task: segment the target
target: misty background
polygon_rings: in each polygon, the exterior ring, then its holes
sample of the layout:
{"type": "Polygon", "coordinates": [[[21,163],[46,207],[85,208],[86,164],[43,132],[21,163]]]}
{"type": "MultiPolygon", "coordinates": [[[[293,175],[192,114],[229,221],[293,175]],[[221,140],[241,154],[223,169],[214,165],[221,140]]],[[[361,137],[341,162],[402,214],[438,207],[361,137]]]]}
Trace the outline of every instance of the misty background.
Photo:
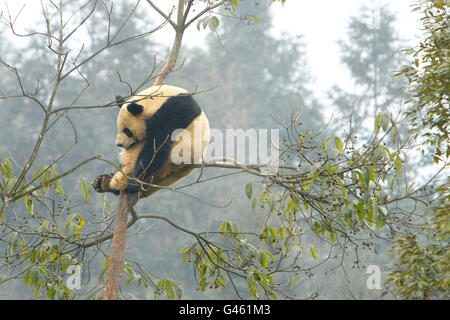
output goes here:
{"type": "MultiPolygon", "coordinates": [[[[166,83],[198,91],[196,98],[208,117],[212,128],[280,128],[280,120],[288,120],[293,110],[303,110],[304,125],[314,131],[341,132],[348,124],[348,117],[352,114],[357,134],[364,136],[370,132],[376,110],[389,105],[398,107],[403,94],[400,88],[406,84],[392,74],[407,60],[399,51],[413,46],[419,34],[413,14],[409,12],[410,1],[325,1],[317,2],[288,0],[284,8],[279,4],[254,6],[243,1],[239,10],[258,17],[258,22],[249,25],[223,15],[217,32],[198,30],[193,26],[186,32],[179,61],[185,60],[181,68],[168,76],[166,83]]],[[[222,221],[235,221],[243,229],[256,232],[265,219],[265,208],[257,208],[253,211],[244,191],[245,184],[253,178],[244,174],[235,174],[185,188],[181,194],[163,190],[137,204],[136,212],[166,215],[187,228],[198,230],[216,230],[222,221]]],[[[140,84],[149,74],[156,56],[157,68],[165,61],[173,35],[167,27],[154,35],[108,50],[81,69],[91,84],[77,102],[81,105],[106,104],[117,94],[127,95],[127,87],[119,81],[118,74],[133,86],[140,84]]],[[[170,225],[149,220],[137,223],[129,232],[127,259],[140,262],[151,276],[172,278],[183,288],[183,299],[234,299],[234,290],[210,290],[203,294],[198,291],[191,264],[182,264],[180,249],[195,242],[187,235],[176,231],[170,225]]],[[[118,163],[118,149],[115,144],[117,108],[111,107],[84,111],[71,110],[70,121],[57,123],[44,141],[40,154],[40,164],[51,162],[67,148],[67,141],[77,141],[58,168],[61,173],[83,160],[97,154],[118,163]]],[[[389,263],[388,244],[380,241],[374,250],[359,252],[362,265],[355,266],[353,253],[349,252],[340,266],[339,261],[322,266],[306,276],[294,289],[297,299],[317,294],[317,298],[346,299],[378,299],[382,290],[369,290],[366,285],[367,274],[364,266],[377,265],[382,269],[389,263]]],[[[0,101],[0,156],[13,156],[19,164],[31,151],[33,138],[39,133],[39,122],[42,117],[40,109],[22,100],[0,101]]],[[[31,90],[38,80],[43,84],[52,80],[54,61],[42,45],[32,40],[12,37],[9,30],[0,24],[0,52],[3,59],[12,63],[28,75],[23,85],[31,90]]],[[[88,22],[82,39],[76,39],[85,45],[85,54],[93,52],[105,42],[105,16],[100,9],[88,22]]],[[[120,35],[125,38],[157,25],[162,19],[142,4],[120,35]]],[[[66,187],[76,185],[74,198],[81,197],[79,178],[91,181],[100,174],[112,172],[112,168],[103,162],[91,162],[63,182],[66,187]]],[[[19,280],[0,285],[0,299],[33,297],[32,289],[26,289],[19,280]]],[[[74,77],[61,87],[62,94],[57,97],[57,105],[63,106],[76,97],[84,83],[82,77],[74,77]]],[[[90,274],[83,274],[82,288],[76,294],[83,299],[90,286],[96,285],[101,262],[92,257],[90,274]]],[[[29,22],[22,24],[27,32],[43,27],[35,10],[28,0],[20,18],[29,22]]],[[[135,3],[127,1],[116,1],[111,22],[116,29],[135,3]]],[[[4,69],[0,69],[0,89],[12,93],[17,90],[14,80],[4,69]]],[[[106,212],[103,202],[105,196],[115,208],[115,196],[94,194],[95,210],[106,212]]],[[[152,291],[132,286],[128,289],[138,298],[153,298],[152,291]]],[[[202,174],[208,178],[229,172],[223,169],[207,169],[202,174]]],[[[20,1],[8,2],[9,10],[17,13],[22,7],[20,1]]],[[[196,180],[199,175],[198,170],[180,183],[187,184],[196,180]]],[[[310,241],[320,250],[321,243],[311,235],[304,242],[310,241]]],[[[94,215],[83,208],[74,206],[73,210],[84,215],[94,215]]]]}

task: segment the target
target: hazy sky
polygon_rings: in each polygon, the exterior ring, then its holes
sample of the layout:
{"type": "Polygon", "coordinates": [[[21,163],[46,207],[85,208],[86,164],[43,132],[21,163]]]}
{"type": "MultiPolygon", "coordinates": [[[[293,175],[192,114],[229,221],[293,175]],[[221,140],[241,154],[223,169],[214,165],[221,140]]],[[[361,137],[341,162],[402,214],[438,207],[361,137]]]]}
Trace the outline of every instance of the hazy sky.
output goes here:
{"type": "Polygon", "coordinates": [[[370,5],[372,3],[381,4],[390,8],[397,16],[398,20],[396,26],[401,38],[405,40],[407,46],[415,43],[420,32],[417,16],[411,13],[411,4],[416,1],[406,0],[383,1],[379,0],[323,0],[317,1],[295,0],[288,0],[283,7],[275,3],[273,10],[274,25],[280,30],[296,34],[303,34],[307,44],[308,56],[311,70],[315,78],[320,91],[338,83],[342,86],[348,84],[347,71],[340,65],[339,52],[336,41],[346,36],[346,29],[349,22],[349,17],[357,15],[362,4],[370,5]]]}
{"type": "MultiPolygon", "coordinates": [[[[274,30],[274,36],[283,32],[303,35],[307,46],[307,59],[310,65],[310,70],[315,80],[314,90],[317,96],[324,97],[324,92],[334,84],[338,84],[342,87],[349,89],[352,85],[347,75],[348,71],[341,65],[336,41],[346,36],[346,30],[350,17],[356,15],[363,4],[368,5],[379,4],[389,7],[396,15],[398,20],[396,26],[401,39],[405,39],[405,45],[409,46],[415,43],[420,32],[420,25],[416,14],[411,13],[411,6],[416,0],[322,0],[318,1],[306,0],[287,0],[284,6],[277,2],[271,5],[274,30]]],[[[184,45],[195,46],[209,31],[199,31],[195,28],[191,28],[184,39],[184,45]]],[[[172,35],[168,38],[161,33],[159,35],[161,41],[172,40],[172,35]]],[[[162,1],[170,4],[168,8],[177,2],[172,0],[162,1]]]]}
{"type": "MultiPolygon", "coordinates": [[[[381,0],[322,0],[318,1],[304,0],[287,0],[284,6],[278,3],[272,5],[272,11],[274,30],[274,35],[284,32],[303,35],[307,46],[307,59],[310,64],[310,70],[316,82],[314,88],[316,94],[320,95],[337,82],[341,86],[350,87],[351,83],[348,79],[346,70],[340,65],[339,52],[336,41],[346,36],[346,28],[349,21],[349,17],[358,14],[358,10],[362,4],[370,5],[374,3],[389,6],[397,15],[398,21],[396,25],[402,39],[405,39],[408,46],[415,43],[420,32],[417,17],[411,13],[411,6],[415,0],[397,0],[393,1],[381,0]]],[[[26,6],[18,24],[30,24],[40,18],[40,2],[36,0],[0,0],[0,12],[4,11],[6,1],[11,12],[16,14],[25,2],[26,6]]],[[[191,47],[199,44],[209,31],[198,31],[193,25],[185,36],[183,45],[191,47]]],[[[168,25],[154,36],[158,39],[156,40],[170,44],[173,38],[172,28],[168,25]]],[[[169,7],[178,2],[171,0],[155,0],[156,4],[169,7]]],[[[152,12],[146,1],[141,1],[141,6],[152,12]]],[[[155,18],[160,19],[156,14],[155,18]]]]}

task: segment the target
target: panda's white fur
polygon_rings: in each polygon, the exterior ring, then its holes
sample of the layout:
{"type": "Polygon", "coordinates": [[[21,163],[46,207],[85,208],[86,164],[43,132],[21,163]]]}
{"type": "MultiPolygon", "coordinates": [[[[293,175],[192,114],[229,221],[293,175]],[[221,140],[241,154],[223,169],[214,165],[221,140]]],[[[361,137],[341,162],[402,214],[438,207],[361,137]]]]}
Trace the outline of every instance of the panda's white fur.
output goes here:
{"type": "Polygon", "coordinates": [[[206,116],[186,90],[175,86],[163,85],[148,88],[138,93],[121,106],[117,119],[118,132],[116,138],[116,144],[122,148],[120,152],[121,170],[109,175],[101,175],[95,179],[93,186],[97,192],[112,192],[117,194],[122,190],[129,192],[139,192],[140,197],[147,197],[161,188],[138,183],[137,180],[154,185],[167,186],[172,184],[189,174],[194,170],[189,164],[179,162],[180,155],[184,159],[190,158],[191,163],[201,163],[209,141],[209,123],[206,116]],[[172,137],[173,129],[186,129],[176,134],[172,137]],[[181,153],[186,150],[191,153],[189,158],[181,153]]]}

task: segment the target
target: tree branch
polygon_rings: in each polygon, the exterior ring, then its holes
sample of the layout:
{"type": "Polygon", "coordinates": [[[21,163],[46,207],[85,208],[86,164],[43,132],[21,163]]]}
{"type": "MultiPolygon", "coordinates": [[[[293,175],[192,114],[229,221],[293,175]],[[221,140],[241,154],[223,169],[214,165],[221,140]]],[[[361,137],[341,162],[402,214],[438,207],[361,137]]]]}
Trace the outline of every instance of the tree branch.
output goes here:
{"type": "Polygon", "coordinates": [[[167,20],[176,31],[177,27],[177,24],[170,19],[170,16],[172,12],[168,15],[167,15],[161,10],[150,0],[146,0],[152,8],[166,20],[167,20]]]}

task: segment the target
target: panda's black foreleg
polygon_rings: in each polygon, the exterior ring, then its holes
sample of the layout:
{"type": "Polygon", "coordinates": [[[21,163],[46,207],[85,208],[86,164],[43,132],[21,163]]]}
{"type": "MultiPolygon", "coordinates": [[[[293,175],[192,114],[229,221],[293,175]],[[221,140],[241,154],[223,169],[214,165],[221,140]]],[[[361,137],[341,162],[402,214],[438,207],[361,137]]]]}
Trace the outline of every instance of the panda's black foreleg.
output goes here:
{"type": "Polygon", "coordinates": [[[130,179],[129,179],[126,191],[130,193],[135,193],[140,191],[144,186],[141,182],[147,182],[151,176],[153,176],[156,172],[162,168],[169,158],[171,143],[170,139],[154,138],[152,139],[146,139],[143,147],[139,155],[130,179]]]}

